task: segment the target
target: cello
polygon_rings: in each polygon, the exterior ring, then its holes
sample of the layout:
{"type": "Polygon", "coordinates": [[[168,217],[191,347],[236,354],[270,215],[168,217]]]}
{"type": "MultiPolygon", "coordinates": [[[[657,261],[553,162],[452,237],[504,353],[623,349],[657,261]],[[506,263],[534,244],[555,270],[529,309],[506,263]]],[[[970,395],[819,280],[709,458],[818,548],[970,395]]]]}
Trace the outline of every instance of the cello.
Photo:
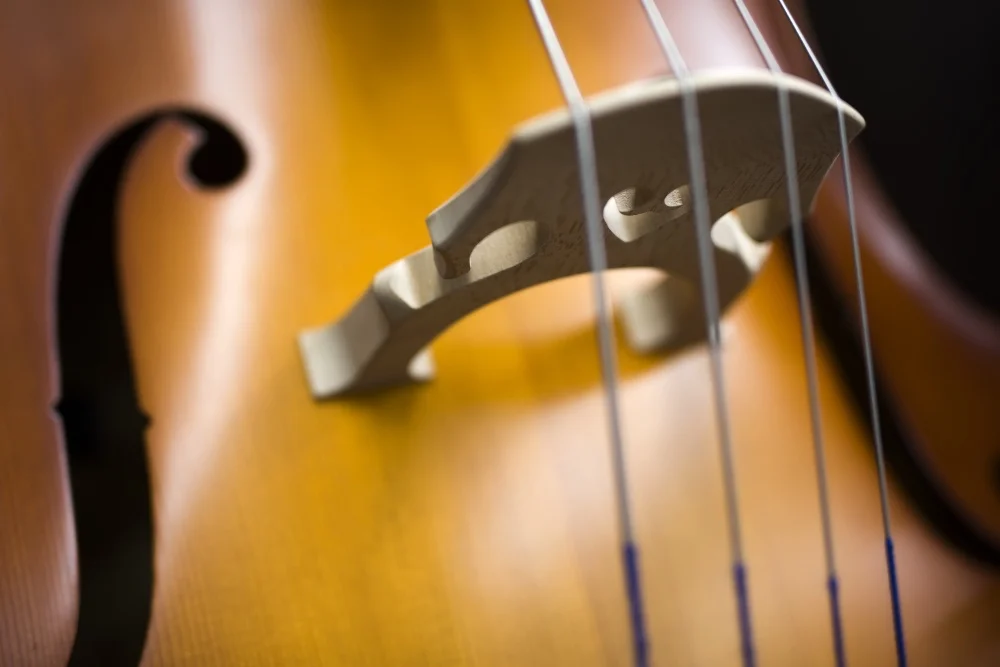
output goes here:
{"type": "MultiPolygon", "coordinates": [[[[11,2],[2,9],[3,130],[0,134],[0,388],[0,494],[0,663],[16,665],[406,664],[599,665],[638,661],[609,454],[608,418],[589,276],[568,277],[485,306],[434,337],[435,380],[415,387],[381,387],[355,395],[317,396],[300,339],[348,314],[380,270],[438,240],[423,220],[476,180],[523,122],[566,104],[528,3],[137,3],[103,0],[96,4],[11,2]]],[[[785,231],[724,307],[721,360],[737,482],[750,627],[743,630],[731,575],[731,540],[709,346],[698,342],[662,354],[638,353],[619,329],[617,391],[641,590],[645,646],[650,664],[746,664],[746,635],[760,664],[836,664],[824,541],[793,254],[785,231]]],[[[995,321],[922,263],[860,153],[852,171],[880,405],[894,403],[901,425],[889,498],[908,655],[915,665],[993,664],[998,583],[988,569],[1000,531],[995,480],[997,368],[995,321]]],[[[884,665],[898,660],[867,394],[851,389],[851,340],[837,342],[838,325],[856,334],[850,211],[833,162],[806,223],[813,240],[809,287],[817,291],[825,268],[829,306],[815,291],[817,330],[816,370],[846,663],[884,665]]],[[[639,2],[550,2],[544,4],[578,85],[595,106],[594,129],[640,93],[684,107],[657,34],[639,2]]],[[[703,105],[700,72],[739,69],[756,82],[777,80],[733,1],[659,3],[703,105]]],[[[748,6],[780,65],[826,110],[841,108],[825,90],[778,1],[748,6]]],[[[635,189],[600,212],[641,227],[635,189]]],[[[652,283],[648,271],[608,275],[615,296],[652,283]]],[[[808,121],[791,114],[837,149],[835,114],[808,121]]],[[[767,117],[766,147],[781,158],[779,113],[767,117]]],[[[696,203],[682,190],[677,222],[692,225],[696,203]]],[[[565,210],[578,210],[581,191],[567,178],[565,210]]],[[[564,112],[552,124],[568,138],[578,129],[564,112]]],[[[741,128],[742,105],[722,116],[741,128]]],[[[652,197],[653,214],[663,217],[666,198],[652,197]]],[[[359,339],[369,345],[379,331],[364,327],[359,339]]]]}

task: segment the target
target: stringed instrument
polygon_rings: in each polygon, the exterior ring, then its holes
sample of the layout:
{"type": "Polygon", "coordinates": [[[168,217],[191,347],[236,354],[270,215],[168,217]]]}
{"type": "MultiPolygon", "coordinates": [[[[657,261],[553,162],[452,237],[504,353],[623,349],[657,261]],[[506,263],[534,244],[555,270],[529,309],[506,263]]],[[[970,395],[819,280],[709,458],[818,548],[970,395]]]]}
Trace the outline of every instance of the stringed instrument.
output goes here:
{"type": "Polygon", "coordinates": [[[0,71],[7,96],[0,127],[0,665],[891,665],[992,665],[1000,661],[1000,584],[992,570],[1000,545],[999,328],[994,315],[950,281],[912,240],[863,151],[842,149],[876,128],[824,70],[811,34],[827,10],[768,0],[476,2],[98,2],[11,2],[0,8],[0,71]]]}

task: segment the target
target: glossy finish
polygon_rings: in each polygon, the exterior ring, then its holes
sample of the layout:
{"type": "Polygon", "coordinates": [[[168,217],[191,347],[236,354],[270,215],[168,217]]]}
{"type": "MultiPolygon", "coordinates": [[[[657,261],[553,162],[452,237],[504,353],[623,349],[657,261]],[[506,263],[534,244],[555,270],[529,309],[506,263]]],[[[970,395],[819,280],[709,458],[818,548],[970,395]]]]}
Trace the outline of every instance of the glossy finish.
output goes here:
{"type": "MultiPolygon", "coordinates": [[[[157,544],[154,614],[142,664],[521,665],[628,665],[629,650],[589,291],[585,280],[572,279],[504,300],[459,323],[435,346],[439,377],[432,385],[318,406],[309,395],[295,346],[295,332],[341,313],[380,267],[427,243],[422,219],[486,164],[513,125],[560,102],[526,5],[506,2],[131,2],[72,3],[19,0],[5,4],[0,29],[0,77],[10,100],[0,113],[0,664],[61,665],[73,642],[76,608],[75,552],[59,426],[50,409],[59,391],[53,352],[52,266],[66,194],[102,137],[151,106],[194,103],[227,120],[252,150],[248,175],[233,187],[207,196],[178,179],[178,163],[194,138],[167,124],[142,147],[126,184],[119,223],[126,307],[142,404],[154,420],[148,434],[157,544]]],[[[726,323],[726,355],[760,663],[770,665],[832,665],[817,504],[791,273],[780,255],[773,257],[726,323]]],[[[719,469],[704,351],[697,349],[665,359],[639,359],[621,348],[622,400],[655,665],[737,665],[735,608],[730,589],[719,469]]],[[[875,473],[867,436],[824,352],[819,365],[850,664],[891,665],[893,652],[875,473]]],[[[1000,585],[941,544],[893,492],[904,603],[914,666],[995,664],[1000,585]]],[[[664,71],[639,4],[550,2],[555,24],[587,93],[664,71]]],[[[673,2],[672,24],[694,65],[754,64],[753,47],[726,1],[690,5],[673,2]]]]}
{"type": "MultiPolygon", "coordinates": [[[[1000,411],[1000,318],[982,308],[954,285],[910,234],[887,199],[859,150],[852,154],[859,233],[874,351],[884,403],[895,412],[914,467],[920,469],[935,504],[945,503],[965,527],[966,543],[974,538],[978,554],[1000,564],[1000,411]]],[[[813,231],[819,256],[858,326],[855,278],[841,167],[839,163],[816,201],[813,231]]],[[[795,37],[784,23],[779,33],[789,67],[812,79],[816,78],[805,53],[793,46],[795,37]]]]}
{"type": "MultiPolygon", "coordinates": [[[[865,266],[870,267],[867,282],[875,349],[883,379],[883,391],[904,422],[915,459],[943,499],[947,500],[995,554],[1000,552],[1000,415],[996,409],[1000,398],[1000,323],[990,314],[978,308],[945,279],[901,227],[891,206],[880,196],[871,176],[861,163],[854,183],[863,191],[860,213],[866,220],[863,243],[865,266]]],[[[846,215],[842,203],[842,179],[834,179],[817,204],[825,224],[815,225],[828,266],[835,267],[834,279],[852,307],[856,306],[849,237],[843,232],[846,215]]]]}

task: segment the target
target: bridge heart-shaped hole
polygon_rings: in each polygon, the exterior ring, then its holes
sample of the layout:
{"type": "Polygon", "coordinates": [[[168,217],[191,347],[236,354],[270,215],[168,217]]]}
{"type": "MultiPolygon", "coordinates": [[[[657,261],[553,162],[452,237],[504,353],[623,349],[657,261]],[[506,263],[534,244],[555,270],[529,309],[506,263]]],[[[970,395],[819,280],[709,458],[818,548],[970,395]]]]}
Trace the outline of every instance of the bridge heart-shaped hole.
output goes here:
{"type": "Polygon", "coordinates": [[[690,209],[690,201],[689,186],[683,185],[671,190],[661,201],[651,192],[642,188],[629,188],[620,192],[606,202],[604,209],[604,219],[611,232],[624,242],[632,242],[662,226],[687,214],[690,209]]]}

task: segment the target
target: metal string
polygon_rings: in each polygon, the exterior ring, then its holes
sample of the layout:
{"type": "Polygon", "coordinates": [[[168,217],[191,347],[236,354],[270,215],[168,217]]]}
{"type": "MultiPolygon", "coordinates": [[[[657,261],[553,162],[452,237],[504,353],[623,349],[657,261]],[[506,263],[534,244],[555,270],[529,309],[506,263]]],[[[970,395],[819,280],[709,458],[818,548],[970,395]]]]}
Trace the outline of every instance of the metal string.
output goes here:
{"type": "Polygon", "coordinates": [[[594,298],[597,315],[597,327],[605,401],[608,418],[616,501],[635,666],[647,667],[649,650],[644,618],[637,548],[632,520],[617,387],[617,363],[615,351],[615,337],[606,295],[603,274],[607,269],[607,262],[598,184],[595,151],[590,111],[580,91],[544,6],[542,0],[527,0],[574,124],[580,173],[580,183],[594,298]]]}
{"type": "Polygon", "coordinates": [[[689,167],[689,175],[705,311],[714,402],[721,453],[731,553],[733,582],[737,605],[743,667],[754,667],[755,656],[746,569],[744,561],[742,535],[731,430],[728,411],[723,370],[717,278],[710,232],[711,222],[703,142],[697,96],[688,68],[654,0],[640,0],[662,49],[680,87],[689,167]]]}
{"type": "MultiPolygon", "coordinates": [[[[835,560],[833,531],[827,480],[828,476],[821,420],[816,362],[815,341],[805,248],[802,216],[790,105],[790,97],[787,84],[779,80],[778,93],[779,111],[788,196],[788,205],[791,222],[800,322],[806,370],[809,409],[818,486],[826,566],[827,584],[836,666],[843,667],[846,663],[839,597],[839,586],[835,560]]],[[[774,74],[781,74],[782,70],[743,0],[734,0],[770,71],[774,74]]]]}
{"type": "Polygon", "coordinates": [[[872,350],[856,220],[853,185],[851,175],[850,157],[844,115],[839,96],[784,0],[778,0],[785,14],[828,91],[837,104],[842,166],[851,238],[866,371],[870,413],[876,457],[884,537],[884,543],[891,598],[897,661],[898,667],[906,667],[907,657],[891,525],[886,472],[872,350]]]}

